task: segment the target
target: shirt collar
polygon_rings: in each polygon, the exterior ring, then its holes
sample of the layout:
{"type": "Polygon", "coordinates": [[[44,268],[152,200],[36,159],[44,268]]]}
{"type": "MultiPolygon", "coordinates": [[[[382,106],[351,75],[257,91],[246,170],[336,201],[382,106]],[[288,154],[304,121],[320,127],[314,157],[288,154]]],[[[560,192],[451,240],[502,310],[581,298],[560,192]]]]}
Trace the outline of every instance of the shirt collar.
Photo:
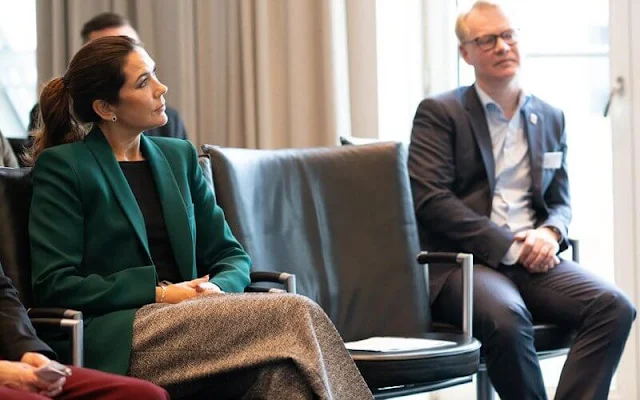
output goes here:
{"type": "MultiPolygon", "coordinates": [[[[483,107],[487,111],[499,111],[501,115],[504,115],[504,112],[500,105],[491,98],[486,92],[482,90],[478,84],[475,84],[474,87],[478,96],[483,107]]],[[[531,99],[531,94],[526,91],[522,88],[519,98],[518,111],[522,109],[531,99]]]]}

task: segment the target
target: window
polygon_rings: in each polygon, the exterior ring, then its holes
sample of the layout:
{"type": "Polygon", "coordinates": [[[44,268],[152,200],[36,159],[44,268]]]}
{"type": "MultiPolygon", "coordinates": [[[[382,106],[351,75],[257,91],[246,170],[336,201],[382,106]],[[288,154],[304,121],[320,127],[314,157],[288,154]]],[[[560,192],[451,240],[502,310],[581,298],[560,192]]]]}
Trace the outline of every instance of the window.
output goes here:
{"type": "Polygon", "coordinates": [[[9,0],[0,0],[0,9],[6,10],[0,14],[0,130],[6,137],[21,137],[26,136],[30,110],[36,102],[37,90],[36,41],[36,13],[34,0],[15,1],[9,0]]]}
{"type": "Polygon", "coordinates": [[[413,116],[416,108],[423,97],[422,84],[423,37],[422,32],[422,5],[421,0],[376,0],[376,48],[377,64],[378,120],[379,138],[386,140],[396,140],[408,142],[410,136],[413,116]]]}

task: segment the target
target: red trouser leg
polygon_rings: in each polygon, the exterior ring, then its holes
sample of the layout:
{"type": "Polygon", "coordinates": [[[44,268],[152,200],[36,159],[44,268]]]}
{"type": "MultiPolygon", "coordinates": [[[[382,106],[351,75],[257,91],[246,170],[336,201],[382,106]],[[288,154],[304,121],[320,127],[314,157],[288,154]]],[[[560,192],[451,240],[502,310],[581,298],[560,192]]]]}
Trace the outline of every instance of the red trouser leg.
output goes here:
{"type": "Polygon", "coordinates": [[[149,382],[143,380],[126,377],[83,368],[71,367],[73,372],[72,376],[68,378],[63,391],[59,396],[56,396],[56,400],[74,400],[85,399],[118,400],[132,399],[139,400],[169,400],[169,395],[165,390],[149,382]]]}
{"type": "Polygon", "coordinates": [[[0,387],[0,399],[5,400],[48,400],[48,398],[37,394],[11,389],[3,387],[0,387]]]}

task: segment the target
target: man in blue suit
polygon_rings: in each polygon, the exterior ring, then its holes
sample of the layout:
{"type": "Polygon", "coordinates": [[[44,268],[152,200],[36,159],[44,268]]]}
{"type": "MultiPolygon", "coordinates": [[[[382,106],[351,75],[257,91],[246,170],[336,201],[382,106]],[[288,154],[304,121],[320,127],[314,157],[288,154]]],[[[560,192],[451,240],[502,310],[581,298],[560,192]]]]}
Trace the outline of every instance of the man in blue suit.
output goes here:
{"type": "MultiPolygon", "coordinates": [[[[564,113],[523,90],[518,79],[520,60],[517,31],[500,8],[491,2],[477,1],[469,11],[458,18],[456,30],[462,58],[475,69],[476,84],[426,99],[419,105],[414,120],[409,155],[409,171],[422,245],[429,250],[473,253],[476,263],[474,274],[474,308],[473,333],[483,344],[489,376],[502,399],[546,399],[545,389],[534,345],[532,324],[534,320],[552,323],[576,330],[577,335],[564,367],[556,394],[556,399],[606,399],[612,377],[637,311],[623,293],[573,262],[559,258],[558,253],[567,248],[567,229],[571,216],[566,158],[567,150],[564,113]]],[[[462,272],[454,266],[430,267],[430,290],[434,319],[457,325],[461,323],[462,272]]]]}

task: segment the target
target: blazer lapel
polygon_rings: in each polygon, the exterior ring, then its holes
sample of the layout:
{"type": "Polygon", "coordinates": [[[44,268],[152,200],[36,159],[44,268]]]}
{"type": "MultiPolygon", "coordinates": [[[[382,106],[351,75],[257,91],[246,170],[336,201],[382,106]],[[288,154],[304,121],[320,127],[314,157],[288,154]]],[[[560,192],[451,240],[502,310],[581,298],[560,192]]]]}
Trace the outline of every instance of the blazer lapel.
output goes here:
{"type": "Polygon", "coordinates": [[[469,86],[463,94],[463,102],[464,106],[467,111],[470,121],[471,128],[476,138],[485,168],[489,184],[491,196],[493,196],[495,185],[495,162],[493,154],[493,148],[484,110],[475,90],[475,86],[469,86]]]}
{"type": "Polygon", "coordinates": [[[190,222],[186,207],[185,202],[168,161],[160,149],[150,140],[143,135],[141,139],[141,150],[149,162],[157,187],[161,202],[165,224],[175,258],[182,276],[186,280],[193,279],[193,268],[195,264],[194,245],[190,222]]]}
{"type": "Polygon", "coordinates": [[[532,181],[532,195],[540,201],[542,198],[542,159],[544,151],[543,146],[544,118],[543,114],[536,112],[532,104],[533,98],[529,102],[522,107],[522,118],[524,118],[524,130],[527,137],[529,150],[531,175],[532,181]]]}
{"type": "Polygon", "coordinates": [[[137,202],[108,142],[99,128],[96,125],[85,138],[85,143],[96,159],[104,175],[123,211],[130,222],[139,239],[151,260],[144,218],[138,206],[137,202]]]}

